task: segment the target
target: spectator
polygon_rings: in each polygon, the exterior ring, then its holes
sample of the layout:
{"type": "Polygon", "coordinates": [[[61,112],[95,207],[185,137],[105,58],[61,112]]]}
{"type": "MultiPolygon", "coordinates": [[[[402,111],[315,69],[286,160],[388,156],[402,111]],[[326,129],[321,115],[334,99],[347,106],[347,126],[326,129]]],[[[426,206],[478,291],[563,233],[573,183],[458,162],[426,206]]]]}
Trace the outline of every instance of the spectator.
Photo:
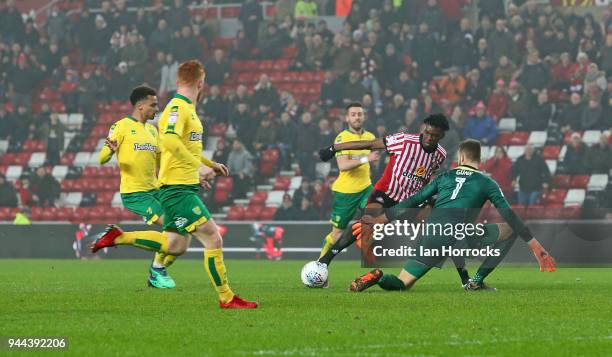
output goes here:
{"type": "Polygon", "coordinates": [[[479,73],[479,84],[488,91],[493,85],[494,81],[494,69],[490,66],[489,61],[486,56],[481,56],[479,60],[477,69],[479,73]]]}
{"type": "Polygon", "coordinates": [[[224,55],[223,50],[217,48],[214,52],[214,56],[212,60],[208,61],[205,66],[207,75],[206,76],[206,81],[208,85],[221,85],[229,76],[230,71],[231,67],[227,60],[224,59],[224,55]]]}
{"type": "Polygon", "coordinates": [[[545,130],[549,125],[553,118],[555,111],[555,106],[549,102],[547,90],[543,90],[538,93],[537,98],[533,101],[529,111],[529,116],[527,121],[521,123],[522,128],[530,131],[539,130],[545,130]]]}
{"type": "MultiPolygon", "coordinates": [[[[183,2],[183,0],[174,0],[171,7],[164,16],[167,20],[169,26],[172,31],[179,31],[184,24],[186,19],[190,19],[190,12],[187,6],[183,2]]],[[[178,55],[177,58],[181,58],[178,55]]]]}
{"type": "Polygon", "coordinates": [[[444,36],[446,32],[446,24],[447,22],[445,17],[437,3],[437,0],[427,0],[427,4],[425,8],[421,13],[420,18],[423,23],[426,23],[429,29],[436,39],[437,40],[444,40],[444,36]]]}
{"type": "Polygon", "coordinates": [[[305,61],[307,68],[318,71],[322,69],[327,58],[327,51],[328,53],[327,44],[323,40],[322,36],[318,34],[313,36],[311,45],[307,47],[306,56],[306,61],[305,61]]]}
{"type": "Polygon", "coordinates": [[[476,115],[466,121],[464,129],[464,137],[478,140],[485,145],[490,145],[495,142],[497,135],[497,127],[495,121],[489,116],[485,114],[486,108],[483,102],[479,102],[475,109],[476,115]]]}
{"type": "Polygon", "coordinates": [[[126,62],[121,62],[113,73],[111,79],[109,87],[110,95],[112,100],[123,101],[126,97],[128,92],[133,86],[133,81],[128,71],[128,66],[126,62]]]}
{"type": "Polygon", "coordinates": [[[29,177],[22,177],[20,180],[20,187],[17,192],[20,204],[20,206],[25,207],[29,207],[33,206],[35,202],[33,198],[32,190],[29,177]]]}
{"type": "Polygon", "coordinates": [[[29,130],[30,125],[32,121],[32,117],[25,105],[19,105],[17,109],[17,113],[13,116],[12,130],[10,135],[11,141],[11,145],[19,145],[28,138],[29,130]]]}
{"type": "Polygon", "coordinates": [[[97,98],[96,91],[96,83],[90,71],[84,71],[82,79],[80,80],[77,88],[78,94],[78,106],[80,110],[84,115],[85,119],[91,119],[93,118],[96,102],[101,98],[97,98]]]}
{"type": "Polygon", "coordinates": [[[301,122],[298,126],[297,132],[300,134],[297,137],[295,150],[299,166],[303,176],[310,180],[314,180],[315,176],[315,154],[318,149],[316,140],[312,139],[317,137],[319,130],[316,124],[312,123],[312,115],[308,112],[302,113],[301,122]]]}
{"type": "Polygon", "coordinates": [[[430,33],[428,24],[422,21],[419,26],[419,30],[412,43],[412,49],[411,53],[413,60],[413,65],[417,67],[418,77],[421,82],[428,82],[436,73],[440,65],[440,61],[438,59],[438,42],[435,36],[430,33]]]}
{"type": "Polygon", "coordinates": [[[539,203],[541,192],[547,190],[549,186],[550,176],[550,172],[546,163],[539,154],[535,153],[534,148],[532,144],[527,144],[523,155],[519,157],[512,167],[512,184],[513,188],[518,189],[518,204],[525,206],[534,205],[539,203]]]}
{"type": "Polygon", "coordinates": [[[329,107],[333,107],[339,105],[340,99],[340,84],[338,80],[334,77],[334,73],[330,71],[325,72],[323,83],[321,84],[320,101],[322,106],[329,107]]]}
{"type": "Polygon", "coordinates": [[[560,55],[560,61],[554,65],[552,72],[552,78],[553,82],[551,87],[558,90],[569,90],[572,79],[572,72],[574,69],[575,65],[571,62],[569,53],[565,52],[560,55]]]}
{"type": "Polygon", "coordinates": [[[443,104],[452,105],[456,104],[463,99],[466,91],[466,82],[464,78],[460,75],[458,67],[451,67],[448,72],[449,74],[448,76],[443,78],[439,83],[440,90],[439,95],[440,99],[443,104]]]}
{"type": "Polygon", "coordinates": [[[235,38],[232,44],[231,55],[235,58],[240,60],[244,60],[249,59],[254,48],[254,44],[247,38],[244,29],[238,30],[235,38]]]}
{"type": "Polygon", "coordinates": [[[337,73],[338,76],[342,76],[348,73],[357,66],[356,61],[358,58],[351,44],[350,38],[345,35],[337,34],[334,38],[334,46],[330,50],[330,56],[332,64],[332,70],[337,73]]]}
{"type": "Polygon", "coordinates": [[[255,134],[253,141],[253,147],[255,151],[259,152],[272,146],[276,144],[277,137],[276,128],[272,126],[272,121],[268,118],[264,118],[260,123],[255,134]]]}
{"type": "Polygon", "coordinates": [[[607,77],[612,76],[612,33],[608,33],[605,38],[605,45],[601,48],[600,52],[601,58],[601,69],[605,71],[607,77]]]}
{"type": "Polygon", "coordinates": [[[588,106],[584,107],[582,114],[580,118],[580,125],[582,130],[587,130],[600,129],[602,118],[602,114],[603,112],[601,104],[598,99],[593,98],[588,101],[588,106]]]}
{"type": "Polygon", "coordinates": [[[490,95],[487,107],[489,115],[491,115],[497,122],[506,115],[508,104],[508,95],[505,88],[505,84],[503,80],[499,79],[496,83],[496,87],[490,95]]]}
{"type": "Polygon", "coordinates": [[[514,61],[518,58],[518,52],[515,41],[512,35],[509,31],[506,26],[505,20],[501,19],[496,20],[495,29],[489,36],[487,40],[489,45],[491,60],[497,63],[501,56],[505,56],[514,61]]]}
{"type": "Polygon", "coordinates": [[[50,41],[56,41],[63,44],[65,35],[67,32],[67,28],[68,20],[64,11],[59,11],[57,5],[53,5],[50,13],[46,20],[45,27],[46,32],[49,37],[50,41]]]}
{"type": "Polygon", "coordinates": [[[257,44],[257,39],[259,24],[262,20],[262,7],[257,1],[253,0],[246,0],[246,2],[242,4],[239,14],[239,20],[242,24],[246,37],[250,43],[257,44]]]}
{"type": "Polygon", "coordinates": [[[294,18],[310,18],[318,16],[318,11],[316,2],[313,0],[297,0],[294,11],[294,18]]]}
{"type": "Polygon", "coordinates": [[[509,85],[508,94],[508,108],[507,113],[509,117],[516,118],[517,123],[522,123],[526,121],[529,108],[528,103],[528,94],[526,94],[520,86],[518,82],[512,80],[509,85]]]}
{"type": "Polygon", "coordinates": [[[580,119],[584,110],[584,106],[582,102],[581,96],[578,92],[573,92],[570,97],[570,102],[566,104],[562,108],[558,117],[558,124],[560,128],[562,133],[569,131],[576,131],[581,129],[580,119]]]}
{"type": "Polygon", "coordinates": [[[540,59],[537,51],[533,51],[527,54],[527,63],[521,68],[518,80],[526,90],[534,94],[543,89],[546,89],[551,81],[551,76],[548,68],[540,59]]]}
{"type": "Polygon", "coordinates": [[[511,81],[516,71],[516,65],[509,60],[507,56],[504,55],[499,58],[499,63],[495,71],[495,80],[502,80],[507,83],[511,81]]]}
{"type": "Polygon", "coordinates": [[[287,112],[283,112],[281,115],[281,120],[280,127],[278,131],[278,143],[280,150],[280,160],[281,168],[285,170],[291,170],[291,159],[294,152],[295,143],[298,134],[297,127],[295,123],[287,112]]]}
{"type": "Polygon", "coordinates": [[[278,93],[271,83],[267,74],[262,74],[259,79],[258,83],[254,87],[255,90],[253,96],[252,100],[255,106],[265,105],[272,108],[275,112],[277,110],[280,104],[278,93]]]}
{"type": "Polygon", "coordinates": [[[356,71],[351,71],[348,80],[344,86],[342,90],[342,104],[346,105],[352,102],[360,100],[366,92],[366,90],[363,85],[360,81],[360,74],[356,71]]]}
{"type": "Polygon", "coordinates": [[[253,175],[252,155],[246,150],[240,140],[235,139],[232,144],[232,149],[228,157],[227,166],[233,178],[234,182],[232,189],[232,198],[242,198],[246,196],[246,192],[250,189],[250,182],[253,175]]]}
{"type": "Polygon", "coordinates": [[[319,122],[318,126],[319,130],[317,138],[316,137],[318,147],[324,147],[328,146],[332,144],[334,140],[334,133],[328,119],[322,118],[319,122]]]}
{"type": "Polygon", "coordinates": [[[505,149],[502,145],[495,146],[495,152],[494,156],[485,162],[483,166],[483,170],[491,174],[491,176],[499,185],[506,197],[511,197],[512,187],[512,161],[508,157],[505,149]]]}
{"type": "Polygon", "coordinates": [[[577,175],[585,173],[585,167],[584,165],[585,161],[586,147],[582,141],[580,134],[576,133],[572,133],[571,140],[569,145],[567,145],[567,150],[563,162],[563,167],[565,168],[565,172],[572,175],[577,175]]]}
{"type": "Polygon", "coordinates": [[[235,112],[231,115],[230,119],[230,123],[234,129],[236,133],[238,139],[242,143],[249,148],[251,147],[253,138],[253,134],[257,128],[257,124],[250,113],[248,111],[248,107],[246,103],[243,102],[238,104],[235,112]]]}
{"type": "Polygon", "coordinates": [[[399,78],[396,79],[393,85],[393,92],[401,95],[405,98],[411,99],[416,98],[420,95],[420,88],[418,83],[409,76],[409,72],[403,69],[399,74],[399,78]]]}
{"type": "Polygon", "coordinates": [[[168,26],[166,19],[160,19],[157,23],[157,28],[150,34],[149,39],[149,46],[159,51],[166,53],[170,52],[171,48],[172,40],[172,30],[168,26]]]}
{"type": "Polygon", "coordinates": [[[610,169],[612,169],[612,152],[609,141],[609,134],[603,133],[600,137],[599,142],[589,148],[586,152],[584,159],[584,163],[587,173],[592,174],[609,174],[610,169]]]}
{"type": "Polygon", "coordinates": [[[0,140],[11,140],[12,129],[14,124],[11,116],[9,112],[8,112],[3,104],[0,104],[0,140]]]}
{"type": "Polygon", "coordinates": [[[32,179],[32,191],[35,195],[33,197],[39,207],[55,207],[55,201],[59,198],[60,192],[60,184],[54,177],[46,172],[44,167],[40,167],[36,169],[36,173],[32,179]]]}
{"type": "Polygon", "coordinates": [[[11,183],[6,180],[5,174],[0,174],[0,207],[11,207],[15,208],[18,206],[18,202],[17,193],[15,189],[11,183]]]}
{"type": "Polygon", "coordinates": [[[58,165],[60,161],[60,152],[64,150],[64,137],[65,127],[59,120],[57,113],[52,113],[49,118],[49,122],[43,127],[42,138],[45,143],[46,149],[46,163],[49,165],[58,165]]]}
{"type": "Polygon", "coordinates": [[[293,207],[293,202],[290,194],[284,193],[281,205],[277,210],[274,215],[274,221],[289,221],[296,220],[298,216],[297,212],[294,206],[293,207]]]}
{"type": "Polygon", "coordinates": [[[191,26],[182,26],[181,33],[180,37],[173,41],[173,52],[176,58],[179,62],[183,62],[189,59],[201,59],[203,56],[202,47],[195,36],[193,34],[191,26]]]}
{"type": "Polygon", "coordinates": [[[310,200],[306,198],[303,198],[300,203],[299,208],[297,212],[297,216],[296,220],[299,221],[315,221],[319,218],[317,214],[317,211],[313,208],[310,200]]]}
{"type": "Polygon", "coordinates": [[[224,138],[219,140],[217,140],[215,150],[212,156],[212,160],[215,162],[222,163],[226,163],[228,160],[229,155],[229,151],[226,146],[224,138]]]}
{"type": "MultiPolygon", "coordinates": [[[[104,58],[106,52],[108,48],[108,44],[112,34],[112,32],[104,18],[101,14],[96,15],[94,24],[95,26],[91,41],[93,42],[91,47],[92,53],[95,59],[98,64],[104,63],[105,59],[104,58]]],[[[159,47],[155,46],[156,49],[162,49],[159,47]]]]}
{"type": "Polygon", "coordinates": [[[362,82],[362,86],[368,91],[372,93],[375,102],[380,101],[381,95],[380,97],[381,92],[380,85],[377,78],[381,65],[381,58],[376,53],[372,51],[372,47],[369,43],[365,43],[362,47],[362,51],[360,59],[360,66],[362,82]]]}
{"type": "Polygon", "coordinates": [[[311,185],[311,181],[308,179],[303,177],[301,183],[300,187],[294,192],[293,199],[293,206],[298,207],[300,206],[303,199],[311,200],[313,194],[313,190],[311,185]]]}
{"type": "MultiPolygon", "coordinates": [[[[407,109],[405,99],[399,94],[394,95],[389,107],[384,110],[386,114],[384,117],[385,124],[393,131],[394,131],[401,125],[404,120],[405,115],[407,109]]],[[[414,109],[413,112],[418,113],[414,109]]]]}
{"type": "MultiPolygon", "coordinates": [[[[422,122],[417,119],[417,113],[411,109],[407,109],[405,112],[403,124],[399,131],[402,131],[410,133],[420,133],[420,129],[422,122]]],[[[442,147],[447,147],[446,145],[442,147]]]]}
{"type": "Polygon", "coordinates": [[[159,95],[165,95],[172,96],[177,88],[176,83],[177,79],[178,63],[174,58],[174,56],[170,53],[165,54],[165,63],[161,70],[161,80],[159,90],[159,95]]]}
{"type": "Polygon", "coordinates": [[[457,66],[465,73],[476,60],[476,55],[475,40],[470,21],[468,18],[461,18],[459,25],[459,30],[455,34],[451,36],[449,45],[450,47],[451,65],[457,66]]]}
{"type": "Polygon", "coordinates": [[[219,88],[216,84],[210,87],[210,95],[206,97],[203,101],[202,105],[204,112],[204,117],[210,119],[214,123],[228,123],[227,112],[227,104],[224,98],[221,96],[219,88]]]}
{"type": "Polygon", "coordinates": [[[23,104],[27,109],[31,109],[31,94],[35,86],[43,74],[41,70],[37,68],[33,68],[28,62],[27,57],[22,53],[18,59],[17,66],[14,70],[10,71],[9,81],[12,83],[13,93],[13,105],[16,107],[23,104]]]}
{"type": "Polygon", "coordinates": [[[332,201],[332,196],[331,192],[328,187],[324,185],[323,181],[319,179],[314,183],[312,197],[312,204],[313,208],[317,211],[318,215],[318,219],[328,219],[331,211],[332,201]]]}

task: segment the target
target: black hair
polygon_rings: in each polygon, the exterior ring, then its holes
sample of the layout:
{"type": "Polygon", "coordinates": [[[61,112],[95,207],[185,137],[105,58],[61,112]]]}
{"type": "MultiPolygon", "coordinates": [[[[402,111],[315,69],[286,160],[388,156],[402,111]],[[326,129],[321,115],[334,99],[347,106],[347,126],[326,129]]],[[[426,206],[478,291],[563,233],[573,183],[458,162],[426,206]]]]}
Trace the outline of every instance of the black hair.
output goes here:
{"type": "Polygon", "coordinates": [[[347,112],[352,108],[363,108],[362,104],[359,102],[353,102],[349,104],[348,104],[345,109],[347,112]]]}
{"type": "Polygon", "coordinates": [[[144,86],[139,86],[133,89],[130,95],[130,101],[132,105],[136,105],[139,102],[145,99],[149,96],[156,96],[157,94],[155,90],[147,86],[142,85],[144,86]]]}
{"type": "Polygon", "coordinates": [[[445,132],[449,130],[449,124],[448,120],[445,115],[441,113],[436,113],[438,114],[432,114],[425,118],[424,123],[436,128],[438,128],[444,131],[445,132]]]}

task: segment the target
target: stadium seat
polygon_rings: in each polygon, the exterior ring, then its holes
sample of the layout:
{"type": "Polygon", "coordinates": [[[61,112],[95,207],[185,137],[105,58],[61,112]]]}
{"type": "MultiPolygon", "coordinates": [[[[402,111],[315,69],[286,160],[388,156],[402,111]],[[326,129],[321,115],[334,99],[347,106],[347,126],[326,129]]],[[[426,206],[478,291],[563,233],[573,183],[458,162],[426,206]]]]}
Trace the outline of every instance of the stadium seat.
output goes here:
{"type": "Polygon", "coordinates": [[[221,7],[221,17],[224,18],[237,18],[240,12],[240,8],[239,6],[235,6],[229,5],[230,6],[225,6],[221,7]]]}
{"type": "Polygon", "coordinates": [[[582,137],[583,142],[587,145],[591,145],[599,143],[599,140],[601,135],[601,131],[597,130],[588,130],[586,131],[585,131],[582,137]]]}
{"type": "Polygon", "coordinates": [[[317,162],[315,165],[315,169],[317,176],[324,177],[328,176],[330,171],[331,171],[331,163],[329,162],[317,162]]]}
{"type": "Polygon", "coordinates": [[[220,137],[224,137],[226,133],[227,129],[227,124],[221,123],[216,123],[218,124],[214,124],[211,126],[209,135],[211,136],[220,137]]]}
{"type": "Polygon", "coordinates": [[[591,175],[587,184],[587,190],[590,191],[604,191],[608,184],[608,175],[606,174],[594,174],[592,175],[591,175]]]}
{"type": "Polygon", "coordinates": [[[298,51],[296,47],[285,47],[284,49],[283,47],[282,58],[287,59],[294,59],[296,56],[298,51]]]}
{"type": "Polygon", "coordinates": [[[485,162],[494,155],[494,147],[488,146],[481,146],[481,158],[482,162],[485,162]]]}
{"type": "Polygon", "coordinates": [[[97,201],[96,199],[97,204],[102,205],[109,207],[110,207],[115,193],[111,191],[102,191],[97,194],[97,201]]]}
{"type": "Polygon", "coordinates": [[[571,181],[571,177],[568,175],[557,175],[553,177],[553,186],[559,188],[569,188],[570,186],[571,181]]]}
{"type": "Polygon", "coordinates": [[[268,192],[264,191],[257,191],[255,192],[254,192],[250,199],[249,203],[250,207],[252,205],[263,206],[266,201],[268,196],[268,192]]]}
{"type": "Polygon", "coordinates": [[[228,177],[222,176],[223,177],[219,177],[216,183],[215,188],[218,189],[222,189],[226,191],[232,191],[233,187],[233,179],[232,177],[228,177]]]}
{"type": "Polygon", "coordinates": [[[581,131],[577,131],[575,132],[569,131],[565,133],[564,138],[564,142],[565,144],[569,144],[571,141],[571,136],[575,133],[579,134],[582,138],[583,132],[581,131]]]}
{"type": "Polygon", "coordinates": [[[285,191],[270,191],[267,196],[266,205],[267,206],[273,206],[277,207],[281,205],[283,196],[287,192],[285,191]]]}
{"type": "Polygon", "coordinates": [[[289,189],[291,182],[292,178],[285,176],[276,176],[275,181],[273,187],[274,190],[281,190],[285,191],[289,189]]]}
{"type": "Polygon", "coordinates": [[[221,190],[217,188],[216,187],[213,197],[214,202],[218,205],[222,205],[226,204],[229,200],[230,191],[225,190],[221,190]]]}
{"type": "Polygon", "coordinates": [[[561,147],[557,145],[548,145],[543,148],[542,153],[542,157],[546,160],[559,160],[560,155],[561,147]]]}
{"type": "Polygon", "coordinates": [[[63,201],[63,205],[67,207],[78,207],[80,204],[83,196],[82,192],[70,192],[65,195],[65,199],[63,201]]]}
{"type": "Polygon", "coordinates": [[[585,190],[583,189],[576,189],[574,188],[569,190],[566,197],[564,201],[564,205],[566,206],[577,205],[581,205],[584,201],[586,194],[585,190]]]}
{"type": "Polygon", "coordinates": [[[14,181],[18,179],[21,175],[23,170],[22,166],[11,165],[10,167],[9,165],[6,171],[6,179],[10,181],[14,181]]]}
{"type": "Polygon", "coordinates": [[[265,207],[261,210],[260,214],[259,219],[263,221],[272,221],[277,210],[277,208],[275,207],[269,206],[271,207],[265,207]]]}
{"type": "Polygon", "coordinates": [[[240,206],[236,205],[231,207],[225,219],[228,221],[238,221],[243,219],[244,214],[245,210],[244,206],[240,206]]]}
{"type": "Polygon", "coordinates": [[[508,157],[513,161],[514,161],[524,153],[525,147],[524,145],[514,145],[508,147],[507,152],[508,157]]]}
{"type": "Polygon", "coordinates": [[[122,202],[120,192],[115,192],[111,201],[111,206],[114,207],[122,207],[122,202]]]}
{"type": "Polygon", "coordinates": [[[263,204],[255,205],[253,205],[249,204],[249,205],[244,211],[244,213],[241,219],[241,220],[250,221],[255,221],[259,220],[261,211],[262,211],[264,207],[263,204]]]}
{"type": "Polygon", "coordinates": [[[589,181],[590,180],[590,176],[586,175],[574,175],[576,176],[572,176],[570,184],[571,189],[572,188],[577,188],[586,189],[589,181]]]}
{"type": "Polygon", "coordinates": [[[562,217],[565,219],[579,219],[581,214],[581,207],[576,205],[572,205],[570,206],[564,207],[562,210],[562,217]]]}
{"type": "Polygon", "coordinates": [[[529,134],[528,140],[527,142],[537,147],[540,147],[545,145],[547,138],[547,132],[545,131],[534,131],[529,134]]]}
{"type": "Polygon", "coordinates": [[[66,176],[68,171],[68,167],[64,165],[58,165],[54,166],[51,173],[54,178],[59,181],[62,181],[66,176]]]}
{"type": "Polygon", "coordinates": [[[0,142],[0,153],[5,153],[8,149],[9,145],[9,141],[5,139],[1,139],[0,142]]]}
{"type": "Polygon", "coordinates": [[[542,195],[542,201],[546,204],[562,204],[564,201],[567,194],[567,189],[558,188],[554,188],[549,192],[542,195]]]}
{"type": "Polygon", "coordinates": [[[302,176],[295,176],[291,178],[291,183],[289,187],[290,190],[294,190],[299,189],[302,183],[302,176]]]}
{"type": "Polygon", "coordinates": [[[557,219],[563,215],[562,210],[563,212],[563,203],[552,203],[546,205],[543,215],[543,218],[552,220],[557,219]]]}
{"type": "Polygon", "coordinates": [[[88,163],[90,158],[91,154],[90,152],[78,152],[75,157],[73,163],[74,166],[82,167],[87,166],[88,163]]]}
{"type": "Polygon", "coordinates": [[[271,176],[273,175],[280,156],[279,151],[275,149],[268,149],[264,150],[261,156],[260,169],[260,175],[265,176],[271,176]]]}
{"type": "Polygon", "coordinates": [[[543,205],[531,205],[533,206],[528,206],[526,210],[526,215],[527,219],[540,219],[544,218],[546,209],[543,205]]]}
{"type": "Polygon", "coordinates": [[[121,210],[121,221],[142,221],[142,217],[135,214],[128,210],[124,208],[122,209],[121,210]]]}
{"type": "Polygon", "coordinates": [[[273,69],[276,71],[281,72],[287,71],[287,70],[289,66],[289,60],[285,59],[279,59],[275,61],[273,65],[273,69]]]}
{"type": "Polygon", "coordinates": [[[34,154],[33,152],[28,163],[29,168],[30,167],[37,167],[41,166],[45,163],[46,157],[46,153],[42,152],[35,152],[34,154]]]}
{"type": "Polygon", "coordinates": [[[65,152],[60,159],[60,164],[63,165],[68,166],[72,166],[73,163],[76,156],[76,153],[70,152],[65,152]]]}

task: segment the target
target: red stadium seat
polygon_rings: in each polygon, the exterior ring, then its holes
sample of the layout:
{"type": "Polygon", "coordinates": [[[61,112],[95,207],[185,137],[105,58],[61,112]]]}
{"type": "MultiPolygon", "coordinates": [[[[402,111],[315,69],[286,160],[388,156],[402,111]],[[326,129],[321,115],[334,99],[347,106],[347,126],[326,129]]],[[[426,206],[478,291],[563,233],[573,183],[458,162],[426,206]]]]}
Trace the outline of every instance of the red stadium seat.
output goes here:
{"type": "Polygon", "coordinates": [[[273,69],[276,71],[281,72],[287,71],[289,66],[289,60],[285,59],[278,59],[280,60],[276,60],[273,65],[273,69]]]}
{"type": "Polygon", "coordinates": [[[544,217],[542,218],[554,220],[552,219],[558,219],[563,216],[562,215],[563,205],[562,203],[550,203],[552,204],[547,204],[544,210],[543,216],[544,217]]]}
{"type": "Polygon", "coordinates": [[[74,211],[71,221],[75,223],[88,222],[90,217],[90,208],[88,207],[77,207],[74,211]]]}
{"type": "Polygon", "coordinates": [[[581,188],[586,189],[589,181],[590,176],[588,175],[576,175],[578,176],[573,176],[571,179],[570,187],[573,188],[581,188]]]}
{"type": "Polygon", "coordinates": [[[231,221],[238,221],[243,219],[245,208],[242,206],[238,206],[236,205],[231,207],[226,217],[226,220],[231,221]]]}
{"type": "Polygon", "coordinates": [[[142,217],[135,214],[128,210],[124,208],[121,212],[121,220],[124,221],[142,221],[142,217]]]}
{"type": "Polygon", "coordinates": [[[253,221],[259,220],[260,214],[264,207],[263,204],[259,205],[252,205],[250,204],[245,210],[243,215],[242,220],[253,221]]]}
{"type": "Polygon", "coordinates": [[[278,150],[274,149],[266,149],[262,154],[260,165],[260,174],[263,176],[273,176],[274,172],[279,159],[279,154],[278,150]]]}
{"type": "Polygon", "coordinates": [[[115,193],[114,191],[102,191],[97,194],[97,199],[96,201],[98,205],[109,206],[110,206],[111,203],[115,193]]]}
{"type": "Polygon", "coordinates": [[[63,208],[59,208],[56,213],[56,219],[59,221],[71,221],[74,213],[74,208],[64,207],[63,208]]]}
{"type": "Polygon", "coordinates": [[[254,192],[250,200],[249,205],[255,205],[260,206],[264,205],[267,199],[268,195],[268,193],[264,191],[257,191],[255,192],[254,192]]]}
{"type": "Polygon", "coordinates": [[[546,209],[545,209],[543,205],[532,205],[534,206],[529,206],[527,209],[527,218],[530,219],[540,219],[544,218],[546,209]]]}
{"type": "Polygon", "coordinates": [[[515,133],[510,133],[512,134],[510,138],[509,145],[526,145],[528,141],[530,132],[513,132],[515,133]]]}
{"type": "Polygon", "coordinates": [[[223,177],[219,177],[217,181],[215,186],[217,190],[231,191],[233,188],[233,179],[232,177],[228,177],[222,176],[223,177]]]}
{"type": "Polygon", "coordinates": [[[312,72],[300,72],[299,78],[300,82],[309,82],[313,81],[314,77],[314,76],[312,72]]]}
{"type": "Polygon", "coordinates": [[[76,153],[70,152],[65,152],[62,156],[60,160],[60,164],[63,165],[68,166],[72,166],[72,164],[76,155],[76,153]]]}
{"type": "Polygon", "coordinates": [[[557,145],[548,145],[543,148],[542,155],[542,157],[546,160],[558,160],[561,149],[561,147],[557,145]]]}
{"type": "Polygon", "coordinates": [[[526,211],[526,207],[522,205],[511,205],[512,210],[520,217],[524,219],[525,219],[526,211]]]}
{"type": "Polygon", "coordinates": [[[261,210],[259,219],[265,221],[272,221],[277,210],[277,208],[275,207],[265,207],[261,210]]]}
{"type": "Polygon", "coordinates": [[[273,187],[274,190],[280,190],[284,191],[289,190],[290,185],[291,183],[291,179],[290,177],[282,176],[277,176],[273,187]]]}
{"type": "Polygon", "coordinates": [[[55,101],[50,103],[50,109],[54,112],[60,113],[64,113],[66,112],[66,108],[62,101],[55,101]]]}
{"type": "Polygon", "coordinates": [[[287,83],[291,83],[300,81],[299,80],[299,72],[285,72],[283,73],[282,82],[287,83]]]}
{"type": "Polygon", "coordinates": [[[567,189],[558,188],[554,188],[547,193],[543,195],[542,200],[542,201],[548,205],[551,204],[562,204],[567,194],[567,189]]]}
{"type": "Polygon", "coordinates": [[[221,17],[224,18],[237,18],[240,12],[240,7],[238,6],[225,6],[221,7],[221,17]]]}
{"type": "Polygon", "coordinates": [[[212,125],[210,131],[210,136],[217,136],[224,137],[226,133],[227,129],[227,124],[222,123],[219,123],[212,125]]]}
{"type": "Polygon", "coordinates": [[[274,61],[270,60],[263,60],[258,62],[257,69],[258,71],[267,72],[271,71],[272,70],[274,65],[274,61]]]}
{"type": "Polygon", "coordinates": [[[575,133],[579,134],[581,138],[583,134],[583,132],[581,131],[577,131],[575,132],[569,131],[565,133],[564,138],[564,142],[565,144],[569,144],[571,141],[571,136],[575,133]]]}
{"type": "Polygon", "coordinates": [[[281,72],[273,72],[269,73],[269,80],[274,84],[281,83],[283,80],[284,74],[281,72]]]}
{"type": "Polygon", "coordinates": [[[562,210],[562,217],[565,219],[579,219],[581,215],[581,207],[579,206],[567,206],[569,207],[564,207],[562,210]]]}
{"type": "Polygon", "coordinates": [[[227,203],[229,201],[229,197],[230,191],[216,189],[214,193],[213,198],[214,202],[219,205],[223,205],[227,203]]]}
{"type": "Polygon", "coordinates": [[[296,47],[287,47],[283,48],[282,58],[287,59],[294,59],[296,56],[298,51],[296,47]]]}
{"type": "Polygon", "coordinates": [[[571,177],[568,175],[558,175],[553,177],[553,186],[559,188],[569,188],[570,186],[571,181],[571,177]]]}

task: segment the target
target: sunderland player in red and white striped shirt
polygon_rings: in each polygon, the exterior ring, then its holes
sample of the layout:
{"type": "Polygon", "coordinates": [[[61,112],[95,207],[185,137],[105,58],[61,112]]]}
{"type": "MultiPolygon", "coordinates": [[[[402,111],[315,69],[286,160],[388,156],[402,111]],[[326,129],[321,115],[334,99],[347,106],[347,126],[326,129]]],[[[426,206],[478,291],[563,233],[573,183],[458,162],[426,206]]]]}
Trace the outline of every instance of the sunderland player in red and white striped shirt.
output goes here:
{"type": "MultiPolygon", "coordinates": [[[[448,119],[442,114],[434,114],[426,117],[420,134],[398,133],[370,141],[354,141],[332,145],[318,152],[322,161],[329,161],[337,151],[366,149],[375,150],[386,150],[391,156],[382,176],[376,184],[366,209],[388,208],[413,195],[428,183],[433,174],[441,167],[446,157],[446,152],[439,143],[449,128],[448,119]]],[[[356,234],[347,230],[343,235],[319,261],[329,265],[334,257],[344,249],[352,244],[357,238],[356,234]]],[[[454,260],[463,284],[469,279],[463,258],[458,257],[454,260]]]]}

